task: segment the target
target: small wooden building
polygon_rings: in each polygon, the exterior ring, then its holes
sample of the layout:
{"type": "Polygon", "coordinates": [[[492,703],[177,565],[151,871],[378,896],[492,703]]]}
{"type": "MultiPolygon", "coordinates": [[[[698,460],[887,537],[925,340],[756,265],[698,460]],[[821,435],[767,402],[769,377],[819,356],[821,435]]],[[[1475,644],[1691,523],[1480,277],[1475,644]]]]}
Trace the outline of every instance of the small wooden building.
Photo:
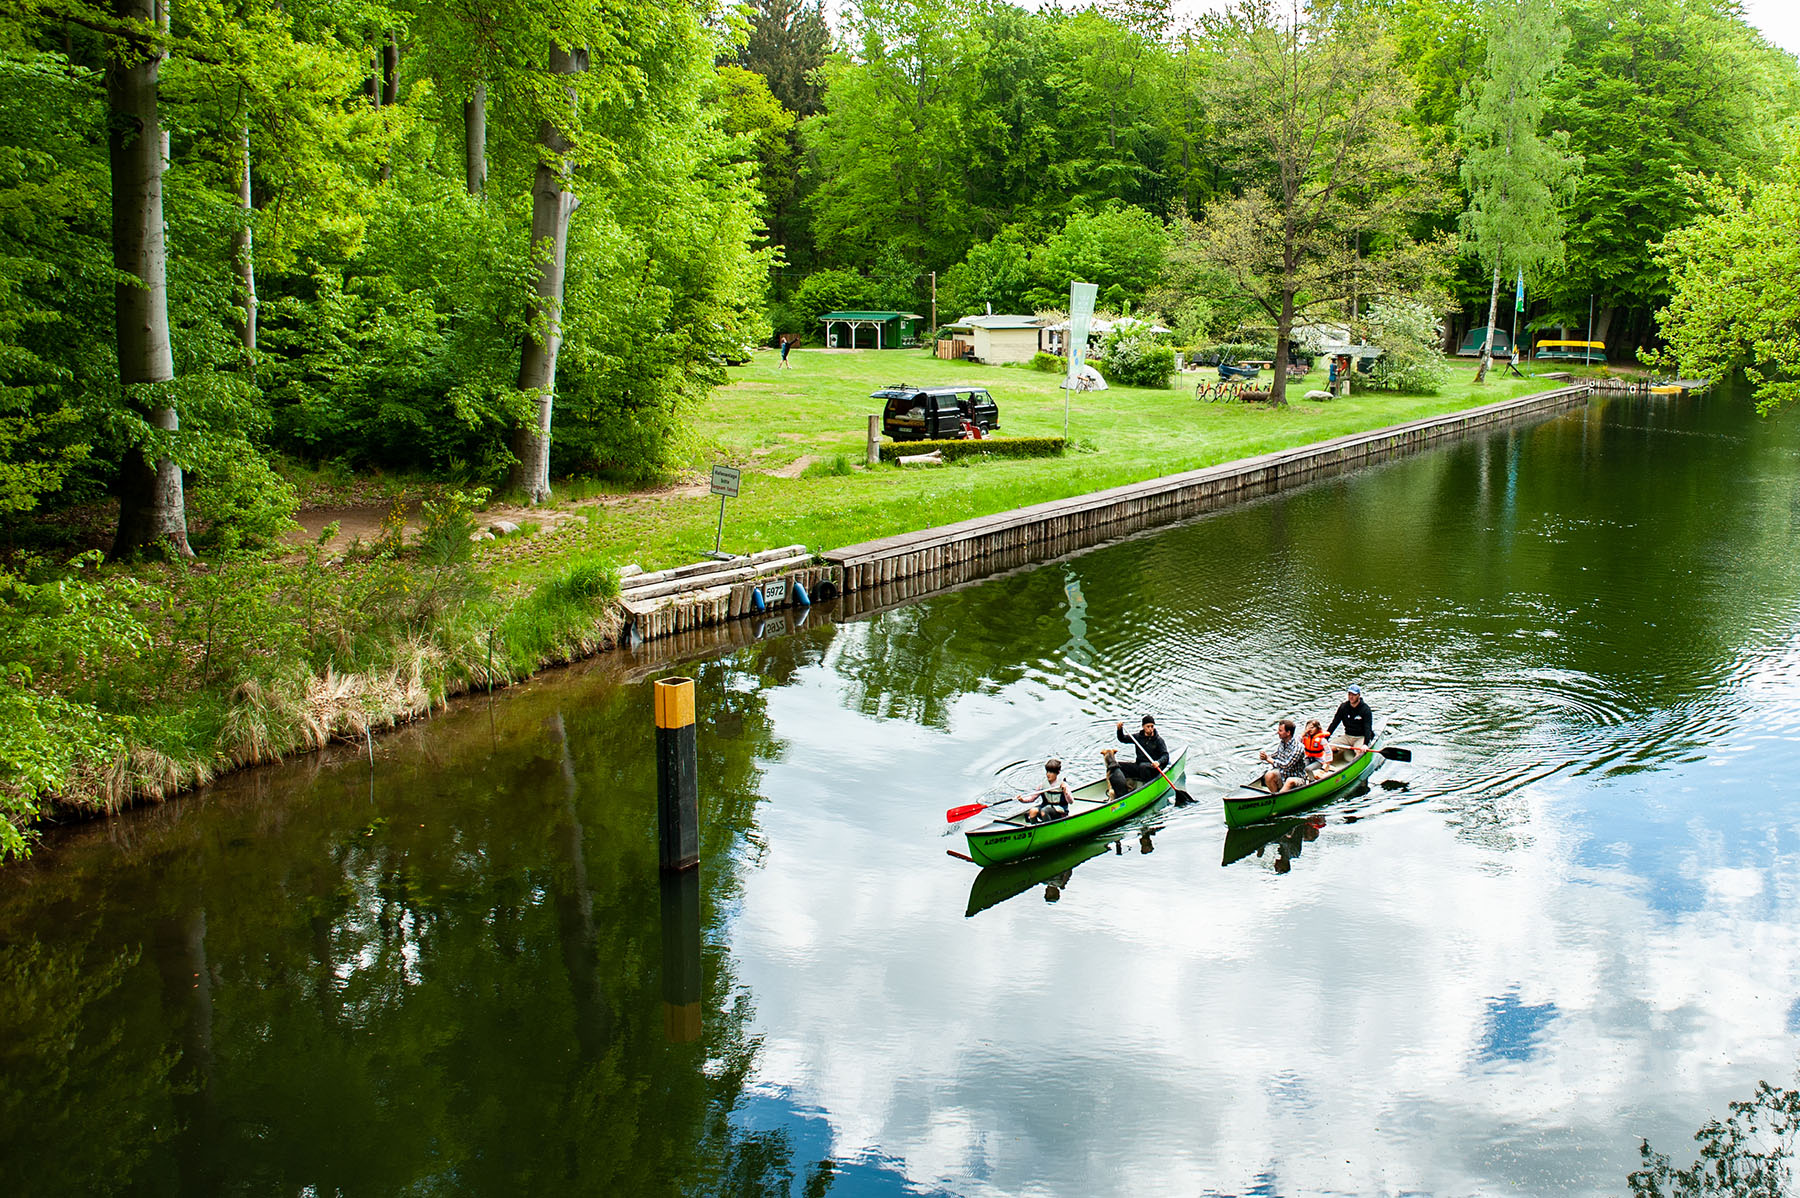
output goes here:
{"type": "Polygon", "coordinates": [[[832,311],[823,315],[825,343],[828,348],[897,348],[917,345],[922,315],[877,311],[832,311]]]}
{"type": "Polygon", "coordinates": [[[1029,361],[1041,348],[1042,321],[1034,315],[1013,315],[992,314],[966,317],[946,326],[954,339],[966,342],[971,348],[974,361],[989,365],[1029,361]]]}

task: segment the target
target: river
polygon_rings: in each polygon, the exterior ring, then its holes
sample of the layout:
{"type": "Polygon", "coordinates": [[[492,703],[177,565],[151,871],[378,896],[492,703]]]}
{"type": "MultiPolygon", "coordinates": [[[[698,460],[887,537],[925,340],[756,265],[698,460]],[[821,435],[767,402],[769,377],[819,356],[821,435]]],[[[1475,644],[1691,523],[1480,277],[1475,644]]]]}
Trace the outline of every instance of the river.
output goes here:
{"type": "Polygon", "coordinates": [[[49,836],[33,861],[0,872],[0,1173],[10,1194],[677,1195],[1625,1194],[1642,1138],[1687,1164],[1695,1130],[1766,1081],[1794,1085],[1800,1036],[1800,556],[1800,413],[1759,420],[1739,394],[1612,400],[854,620],[809,619],[798,631],[663,671],[697,679],[704,865],[689,885],[658,885],[650,685],[600,661],[557,672],[374,743],[238,776],[184,800],[49,836]],[[1050,751],[1087,777],[1115,723],[1148,713],[1189,750],[1191,804],[1163,809],[1047,876],[982,873],[947,853],[943,809],[1029,784],[1050,751]],[[1276,716],[1327,714],[1354,681],[1412,762],[1384,762],[1367,791],[1253,836],[1226,835],[1218,796],[1247,776],[1276,716]]]}

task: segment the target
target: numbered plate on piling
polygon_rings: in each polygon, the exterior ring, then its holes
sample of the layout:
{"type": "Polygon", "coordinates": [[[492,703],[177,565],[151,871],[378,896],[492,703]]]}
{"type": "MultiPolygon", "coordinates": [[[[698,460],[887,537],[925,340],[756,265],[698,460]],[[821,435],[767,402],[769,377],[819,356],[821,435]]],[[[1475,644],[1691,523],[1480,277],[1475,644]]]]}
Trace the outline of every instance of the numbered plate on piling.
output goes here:
{"type": "Polygon", "coordinates": [[[716,464],[712,469],[710,493],[730,497],[737,497],[739,493],[740,469],[716,464]]]}
{"type": "Polygon", "coordinates": [[[765,603],[771,605],[785,600],[787,593],[787,579],[774,579],[765,583],[763,587],[765,603]]]}

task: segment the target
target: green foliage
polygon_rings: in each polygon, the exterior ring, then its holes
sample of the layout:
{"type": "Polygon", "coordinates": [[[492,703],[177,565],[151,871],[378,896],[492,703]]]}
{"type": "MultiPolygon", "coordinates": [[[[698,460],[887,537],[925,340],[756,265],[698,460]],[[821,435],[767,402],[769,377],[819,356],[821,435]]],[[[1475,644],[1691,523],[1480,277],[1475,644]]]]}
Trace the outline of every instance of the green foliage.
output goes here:
{"type": "Polygon", "coordinates": [[[1272,343],[1241,342],[1221,342],[1210,345],[1198,346],[1189,356],[1192,361],[1214,366],[1220,363],[1237,364],[1247,361],[1274,361],[1274,349],[1272,343]]]}
{"type": "Polygon", "coordinates": [[[854,473],[854,468],[848,454],[839,453],[831,456],[829,459],[808,464],[801,477],[815,478],[822,477],[848,477],[854,473]]]}
{"type": "Polygon", "coordinates": [[[810,336],[819,331],[821,318],[826,312],[844,310],[865,310],[871,298],[870,282],[854,270],[834,269],[819,272],[809,277],[795,290],[789,305],[792,322],[810,336]]]}
{"type": "Polygon", "coordinates": [[[1406,77],[1395,67],[1393,46],[1350,12],[1311,7],[1278,13],[1267,5],[1246,5],[1220,18],[1217,31],[1227,55],[1206,84],[1220,118],[1222,147],[1238,162],[1240,184],[1234,194],[1214,200],[1183,247],[1191,268],[1227,280],[1234,301],[1257,308],[1276,331],[1273,402],[1286,402],[1285,343],[1296,318],[1371,293],[1424,291],[1439,282],[1447,247],[1421,233],[1421,222],[1438,207],[1437,168],[1411,119],[1414,96],[1406,77]]]}
{"type": "Polygon", "coordinates": [[[1046,242],[1034,273],[1039,282],[1027,291],[1026,301],[1040,308],[1067,304],[1069,279],[1098,284],[1102,306],[1117,309],[1140,300],[1157,280],[1163,268],[1168,239],[1161,221],[1143,208],[1113,204],[1093,213],[1072,214],[1061,230],[1046,242]]]}
{"type": "Polygon", "coordinates": [[[1753,383],[1759,408],[1765,412],[1800,398],[1800,142],[1791,147],[1772,180],[1747,195],[1716,182],[1697,184],[1696,191],[1712,211],[1693,224],[1670,234],[1659,246],[1659,259],[1668,266],[1675,287],[1667,305],[1657,314],[1668,346],[1650,359],[1684,376],[1722,379],[1742,368],[1753,383]]]}
{"type": "Polygon", "coordinates": [[[1766,178],[1783,157],[1784,132],[1799,103],[1793,57],[1769,45],[1736,14],[1722,5],[1657,0],[1639,5],[1617,0],[1567,0],[1559,7],[1573,35],[1546,114],[1552,128],[1568,131],[1570,149],[1583,160],[1583,177],[1567,220],[1567,266],[1551,279],[1545,295],[1572,323],[1585,320],[1590,295],[1604,316],[1607,307],[1651,309],[1669,295],[1670,277],[1647,249],[1698,214],[1697,200],[1678,180],[1692,171],[1753,180],[1766,178]]]}
{"type": "Polygon", "coordinates": [[[1108,334],[1104,341],[1100,366],[1109,383],[1164,389],[1169,388],[1176,369],[1174,350],[1137,326],[1121,321],[1108,334]]]}
{"type": "Polygon", "coordinates": [[[619,592],[617,571],[602,559],[589,557],[572,561],[509,609],[497,635],[507,662],[530,666],[571,656],[594,645],[602,617],[619,592]]]}
{"type": "Polygon", "coordinates": [[[469,561],[473,548],[472,538],[477,530],[473,512],[485,504],[489,493],[488,488],[480,487],[468,492],[453,490],[438,499],[423,501],[421,505],[422,525],[417,546],[421,560],[432,566],[449,566],[469,561]]]}
{"type": "Polygon", "coordinates": [[[1365,318],[1369,342],[1384,351],[1371,368],[1369,379],[1373,389],[1410,394],[1432,395],[1439,393],[1450,372],[1441,352],[1441,329],[1438,317],[1427,304],[1407,298],[1383,297],[1372,302],[1365,318]]]}
{"type": "Polygon", "coordinates": [[[903,442],[884,441],[880,447],[881,460],[891,462],[899,457],[938,452],[948,461],[986,457],[1030,458],[1056,456],[1063,453],[1067,445],[1063,437],[1025,437],[987,438],[979,440],[926,440],[903,442]]]}
{"type": "Polygon", "coordinates": [[[283,534],[296,527],[294,516],[300,502],[293,486],[274,472],[266,458],[247,441],[234,437],[213,442],[204,463],[188,472],[189,517],[199,530],[193,541],[196,548],[263,549],[273,546],[283,534]]]}
{"type": "Polygon", "coordinates": [[[1029,361],[1030,368],[1041,373],[1063,374],[1067,372],[1068,366],[1068,359],[1062,356],[1040,351],[1029,361]]]}
{"type": "Polygon", "coordinates": [[[149,652],[154,639],[142,613],[164,605],[166,593],[128,577],[99,575],[97,553],[77,558],[69,572],[34,582],[10,572],[0,572],[0,734],[0,860],[25,853],[29,826],[78,768],[98,768],[126,751],[134,720],[111,694],[113,677],[149,652]]]}
{"type": "Polygon", "coordinates": [[[1501,283],[1520,269],[1531,275],[1563,259],[1563,205],[1571,198],[1579,160],[1568,153],[1566,133],[1542,134],[1546,83],[1560,67],[1568,37],[1550,0],[1513,0],[1490,6],[1485,15],[1487,62],[1484,77],[1457,118],[1464,153],[1460,175],[1471,200],[1461,219],[1462,251],[1478,260],[1491,278],[1485,324],[1495,323],[1501,283]]]}

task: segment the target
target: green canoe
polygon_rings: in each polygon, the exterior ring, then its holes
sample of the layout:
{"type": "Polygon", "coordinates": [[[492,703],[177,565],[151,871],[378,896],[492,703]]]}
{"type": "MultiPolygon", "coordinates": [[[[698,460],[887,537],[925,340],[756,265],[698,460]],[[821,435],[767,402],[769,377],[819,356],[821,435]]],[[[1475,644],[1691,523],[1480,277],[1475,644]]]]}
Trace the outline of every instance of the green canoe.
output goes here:
{"type": "Polygon", "coordinates": [[[1291,814],[1353,790],[1370,774],[1381,757],[1378,736],[1368,751],[1324,778],[1293,790],[1278,794],[1271,794],[1263,788],[1259,777],[1241,787],[1242,793],[1223,796],[1227,827],[1236,827],[1279,816],[1291,814]]]}
{"type": "MultiPolygon", "coordinates": [[[[1070,814],[1058,820],[1035,824],[1026,822],[1023,811],[981,825],[965,833],[970,855],[983,866],[1001,864],[1045,852],[1112,827],[1139,814],[1171,794],[1171,783],[1160,776],[1119,798],[1108,797],[1106,779],[1102,777],[1074,789],[1070,814]]],[[[1164,771],[1170,780],[1183,780],[1186,748],[1172,754],[1170,766],[1164,771]]]]}

